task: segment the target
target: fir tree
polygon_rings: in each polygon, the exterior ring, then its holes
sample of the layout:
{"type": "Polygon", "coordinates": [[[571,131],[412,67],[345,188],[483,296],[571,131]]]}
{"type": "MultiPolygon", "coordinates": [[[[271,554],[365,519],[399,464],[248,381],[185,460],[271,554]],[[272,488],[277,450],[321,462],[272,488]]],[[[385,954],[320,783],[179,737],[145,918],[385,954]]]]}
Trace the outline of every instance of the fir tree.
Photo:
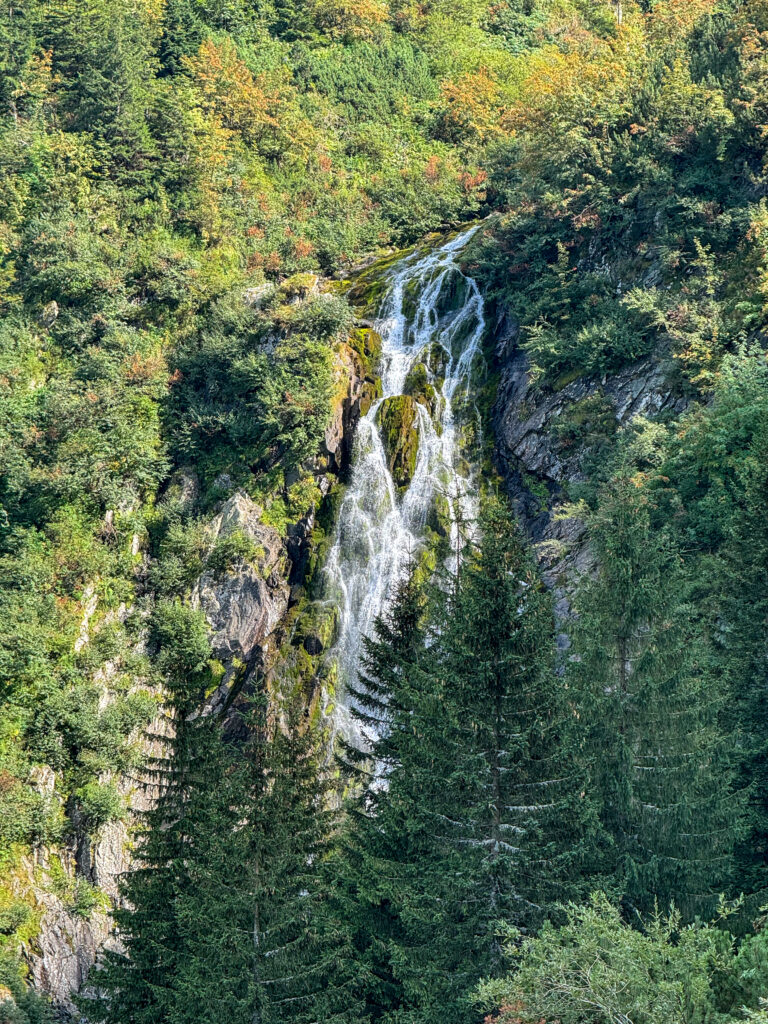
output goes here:
{"type": "Polygon", "coordinates": [[[214,795],[217,800],[221,789],[210,790],[211,773],[224,770],[217,734],[211,721],[194,717],[207,677],[206,664],[210,651],[204,620],[178,605],[161,606],[153,621],[153,637],[161,647],[157,662],[168,687],[170,702],[165,730],[153,737],[160,749],[147,771],[147,784],[155,784],[160,794],[154,806],[144,815],[142,835],[135,855],[136,865],[121,881],[120,903],[113,916],[123,951],[108,951],[91,981],[99,996],[97,1000],[83,1000],[82,1007],[90,1019],[112,1024],[159,1024],[173,1019],[176,980],[186,952],[177,914],[195,884],[195,865],[192,854],[199,846],[202,818],[207,826],[210,815],[204,804],[214,795]]]}
{"type": "Polygon", "coordinates": [[[243,748],[228,738],[218,717],[199,713],[207,645],[201,644],[195,619],[186,620],[179,607],[165,626],[194,624],[189,636],[176,636],[173,663],[175,732],[168,753],[155,759],[154,774],[161,784],[161,797],[146,817],[146,831],[138,852],[138,866],[122,882],[123,903],[114,916],[125,952],[108,954],[92,981],[101,994],[95,1005],[83,1002],[91,1019],[114,1024],[288,1024],[356,1020],[357,1003],[350,991],[352,977],[344,931],[328,908],[320,883],[319,864],[326,854],[332,827],[317,740],[290,701],[284,705],[262,693],[255,697],[246,718],[248,738],[243,748]]]}
{"type": "Polygon", "coordinates": [[[589,766],[591,789],[597,799],[602,823],[613,842],[611,875],[629,907],[649,911],[657,900],[664,907],[673,901],[687,916],[704,908],[728,878],[738,816],[738,800],[734,800],[717,726],[718,701],[715,689],[708,687],[707,654],[703,639],[694,630],[684,603],[685,586],[677,556],[663,533],[653,531],[647,494],[626,475],[620,475],[602,491],[599,509],[591,519],[592,540],[599,567],[596,577],[584,580],[576,598],[572,649],[567,675],[578,720],[579,744],[589,766]]]}
{"type": "Polygon", "coordinates": [[[722,621],[718,636],[721,644],[720,661],[723,666],[728,703],[725,720],[728,728],[733,729],[741,741],[732,747],[737,787],[748,795],[746,810],[746,832],[737,846],[736,889],[757,895],[752,905],[764,899],[766,889],[765,866],[768,855],[768,735],[765,730],[768,719],[768,642],[765,635],[768,618],[768,526],[765,512],[768,499],[768,428],[763,422],[758,429],[739,469],[739,480],[744,506],[728,523],[729,533],[724,550],[722,584],[722,621]]]}
{"type": "Polygon", "coordinates": [[[350,779],[356,795],[346,806],[347,825],[341,846],[332,863],[332,886],[340,915],[346,920],[350,936],[357,950],[357,989],[372,1020],[379,1020],[396,1011],[403,1003],[404,993],[391,965],[391,947],[402,939],[402,930],[391,894],[398,891],[399,866],[409,858],[409,832],[398,820],[385,780],[400,765],[404,746],[412,734],[407,725],[412,704],[410,683],[418,685],[425,648],[423,628],[424,597],[413,563],[397,588],[390,610],[375,622],[374,637],[365,639],[364,675],[358,684],[348,684],[356,718],[364,733],[373,739],[373,750],[342,743],[341,769],[344,776],[350,779]]]}
{"type": "Polygon", "coordinates": [[[331,810],[327,773],[321,758],[322,748],[295,699],[276,706],[282,720],[274,719],[275,706],[263,697],[255,703],[249,724],[250,736],[245,767],[252,810],[244,830],[249,845],[245,853],[252,894],[253,977],[256,993],[253,1024],[305,1024],[356,1021],[358,1007],[352,988],[354,970],[347,932],[324,892],[322,866],[330,848],[336,817],[331,810]]]}
{"type": "Polygon", "coordinates": [[[363,890],[376,892],[378,906],[389,912],[383,939],[399,1004],[384,1019],[419,1022],[465,1021],[471,1012],[471,993],[479,978],[502,968],[498,934],[502,920],[530,929],[547,916],[556,900],[573,893],[582,857],[582,839],[587,833],[588,805],[560,753],[563,707],[562,684],[553,670],[554,632],[550,598],[536,577],[505,505],[491,500],[483,513],[480,551],[467,558],[445,594],[436,596],[425,632],[414,625],[412,583],[402,589],[389,621],[379,625],[375,642],[368,647],[367,705],[385,718],[371,757],[385,777],[372,794],[355,828],[363,890]]]}

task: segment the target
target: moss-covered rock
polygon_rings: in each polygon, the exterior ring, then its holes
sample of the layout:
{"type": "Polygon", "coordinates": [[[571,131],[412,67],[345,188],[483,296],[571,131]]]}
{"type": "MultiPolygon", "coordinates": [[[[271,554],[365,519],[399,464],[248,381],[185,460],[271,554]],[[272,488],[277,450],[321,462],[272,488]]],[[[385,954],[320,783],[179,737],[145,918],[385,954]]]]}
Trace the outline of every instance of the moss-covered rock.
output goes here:
{"type": "Polygon", "coordinates": [[[425,406],[431,415],[434,415],[437,403],[437,393],[429,378],[427,368],[424,363],[418,362],[412,367],[406,378],[404,389],[405,394],[409,395],[425,406]]]}
{"type": "Polygon", "coordinates": [[[439,297],[437,308],[441,317],[462,308],[466,303],[469,292],[469,280],[457,270],[447,275],[439,297]]]}
{"type": "Polygon", "coordinates": [[[295,274],[284,281],[279,285],[278,294],[282,297],[293,300],[306,298],[317,292],[319,280],[318,274],[304,272],[295,274]]]}
{"type": "Polygon", "coordinates": [[[416,399],[409,395],[389,397],[383,401],[378,412],[378,420],[387,457],[389,469],[397,486],[402,488],[408,486],[412,480],[416,465],[419,441],[417,424],[418,416],[416,399]]]}
{"type": "Polygon", "coordinates": [[[427,526],[434,534],[436,538],[443,539],[450,536],[451,526],[451,510],[448,497],[444,493],[437,491],[435,496],[427,518],[427,526]]]}
{"type": "Polygon", "coordinates": [[[366,327],[358,327],[352,334],[349,340],[349,346],[359,355],[363,368],[364,378],[359,399],[359,416],[366,416],[372,404],[381,397],[381,381],[378,375],[377,370],[382,348],[382,338],[374,329],[366,327]]]}
{"type": "Polygon", "coordinates": [[[349,345],[356,350],[365,362],[367,372],[371,373],[375,371],[382,350],[382,339],[379,333],[370,327],[357,327],[352,332],[349,339],[349,345]]]}
{"type": "Polygon", "coordinates": [[[336,636],[339,622],[339,609],[331,604],[315,602],[309,605],[299,621],[297,631],[301,634],[303,647],[311,656],[316,657],[331,647],[336,636]]]}
{"type": "Polygon", "coordinates": [[[387,271],[407,254],[408,250],[391,251],[367,267],[357,275],[347,294],[348,301],[363,315],[375,315],[378,310],[382,297],[388,287],[388,278],[387,271]]]}

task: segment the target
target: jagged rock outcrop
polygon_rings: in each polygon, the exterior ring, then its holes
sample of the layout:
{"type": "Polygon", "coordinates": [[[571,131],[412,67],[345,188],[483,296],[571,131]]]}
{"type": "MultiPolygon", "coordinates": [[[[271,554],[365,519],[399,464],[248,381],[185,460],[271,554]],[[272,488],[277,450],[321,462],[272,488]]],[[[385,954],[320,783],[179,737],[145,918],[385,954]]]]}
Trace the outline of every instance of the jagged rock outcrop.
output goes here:
{"type": "Polygon", "coordinates": [[[209,526],[211,544],[238,531],[254,543],[255,556],[250,562],[240,561],[226,573],[204,572],[196,584],[191,595],[191,604],[202,609],[211,627],[211,646],[216,657],[226,663],[236,659],[248,665],[265,641],[274,631],[287,611],[290,594],[288,582],[288,557],[284,542],[277,530],[261,522],[262,510],[245,492],[239,491],[228,500],[209,526]]]}
{"type": "MultiPolygon", "coordinates": [[[[82,990],[89,972],[102,949],[118,946],[111,933],[112,924],[106,901],[118,899],[118,879],[131,865],[131,830],[135,815],[149,809],[157,798],[157,781],[153,778],[126,776],[118,780],[118,789],[125,800],[127,811],[125,818],[103,826],[94,838],[84,837],[59,849],[38,848],[31,857],[24,857],[13,881],[16,895],[32,908],[39,921],[35,936],[23,952],[35,989],[49,995],[60,1014],[75,1014],[73,995],[82,990]],[[83,904],[83,894],[97,897],[97,905],[83,904]]],[[[50,800],[59,799],[56,788],[57,776],[48,766],[38,766],[33,782],[40,793],[50,800]]],[[[160,737],[168,733],[171,727],[166,716],[158,716],[148,729],[147,753],[160,753],[160,737]]]]}
{"type": "Polygon", "coordinates": [[[107,945],[110,935],[110,919],[105,913],[92,913],[86,917],[71,911],[56,894],[37,888],[34,891],[37,911],[42,914],[40,927],[32,948],[27,957],[31,977],[36,990],[49,994],[57,1007],[69,1013],[75,1011],[71,996],[82,989],[98,952],[107,945]]]}
{"type": "Polygon", "coordinates": [[[332,414],[324,436],[323,456],[330,470],[343,476],[349,465],[355,428],[360,418],[368,412],[372,403],[380,394],[380,384],[376,375],[374,365],[380,351],[381,339],[372,328],[363,327],[356,330],[349,343],[341,343],[336,348],[334,356],[334,369],[336,389],[332,405],[332,414]]]}
{"type": "Polygon", "coordinates": [[[648,358],[631,365],[613,375],[576,379],[558,391],[538,387],[532,382],[526,353],[512,345],[504,363],[493,415],[493,426],[496,438],[496,462],[503,474],[519,518],[536,545],[548,582],[562,594],[559,584],[572,574],[589,569],[589,555],[583,542],[584,528],[579,520],[558,515],[569,486],[585,479],[583,460],[590,432],[607,435],[639,416],[651,419],[665,412],[681,413],[688,404],[669,383],[669,368],[663,359],[648,358]]]}
{"type": "MultiPolygon", "coordinates": [[[[263,522],[263,510],[244,491],[231,492],[207,527],[209,556],[235,533],[250,543],[232,549],[247,552],[228,565],[213,556],[191,590],[190,602],[203,611],[210,626],[213,656],[224,665],[220,685],[208,699],[202,713],[226,707],[232,731],[242,727],[236,709],[255,681],[269,674],[285,641],[290,605],[295,619],[316,529],[315,505],[300,521],[289,526],[285,539],[278,529],[263,522]]],[[[14,895],[31,910],[35,921],[34,932],[22,950],[34,986],[51,997],[60,1016],[76,1015],[73,996],[81,990],[101,950],[115,943],[107,905],[118,898],[118,878],[131,867],[132,832],[136,813],[150,809],[158,797],[153,779],[124,776],[113,780],[126,805],[125,818],[103,825],[95,836],[88,835],[74,800],[66,802],[72,836],[57,849],[40,847],[23,860],[14,877],[14,895]]],[[[381,340],[369,324],[360,325],[335,349],[336,387],[331,418],[319,456],[298,470],[298,476],[313,477],[320,495],[327,495],[333,481],[349,466],[354,428],[381,392],[375,368],[381,340]]],[[[317,656],[331,644],[338,621],[335,609],[315,609],[310,603],[302,616],[298,648],[305,659],[317,656]]],[[[192,466],[175,471],[164,492],[165,501],[187,515],[194,512],[201,486],[192,466]]],[[[75,650],[85,650],[91,642],[98,602],[95,586],[84,591],[82,621],[75,650]]],[[[298,274],[283,286],[280,297],[296,303],[318,294],[318,277],[298,274]]],[[[32,783],[45,798],[58,801],[56,773],[46,766],[38,766],[32,783]]],[[[131,555],[143,557],[135,570],[142,586],[147,586],[149,554],[141,551],[143,540],[137,536],[131,542],[131,555]]],[[[270,301],[274,288],[251,289],[244,300],[255,307],[270,301]]],[[[109,667],[97,671],[93,680],[103,688],[103,701],[110,701],[109,667]]],[[[166,717],[159,717],[149,729],[149,735],[160,735],[173,727],[166,717]]],[[[224,473],[215,483],[223,495],[232,490],[232,480],[224,473]]],[[[150,742],[147,753],[159,753],[150,742]]],[[[109,515],[104,529],[113,528],[109,515]]]]}

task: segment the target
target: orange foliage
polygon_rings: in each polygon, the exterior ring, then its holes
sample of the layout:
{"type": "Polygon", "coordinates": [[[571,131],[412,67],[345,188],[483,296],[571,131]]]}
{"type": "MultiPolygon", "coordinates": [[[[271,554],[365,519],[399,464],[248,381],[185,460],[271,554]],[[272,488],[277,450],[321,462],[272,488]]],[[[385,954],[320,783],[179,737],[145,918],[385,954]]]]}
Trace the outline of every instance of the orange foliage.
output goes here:
{"type": "Polygon", "coordinates": [[[502,116],[502,129],[514,135],[519,135],[523,144],[522,165],[536,165],[550,160],[565,161],[572,150],[581,150],[587,137],[603,137],[610,124],[626,117],[632,106],[634,79],[638,69],[636,36],[626,30],[615,41],[591,40],[588,45],[565,52],[554,46],[543,47],[529,60],[529,72],[522,85],[520,97],[502,116]]]}
{"type": "Polygon", "coordinates": [[[389,11],[385,0],[314,0],[313,5],[318,25],[334,38],[371,38],[375,36],[379,27],[388,19],[389,11]]]}
{"type": "Polygon", "coordinates": [[[486,183],[488,176],[486,171],[482,170],[478,170],[475,174],[466,171],[459,173],[459,180],[465,192],[469,194],[482,188],[486,183]]]}
{"type": "Polygon", "coordinates": [[[165,359],[157,352],[144,355],[135,352],[128,361],[124,371],[126,381],[131,384],[141,384],[160,376],[167,370],[165,359]]]}
{"type": "Polygon", "coordinates": [[[296,256],[301,259],[308,257],[314,252],[315,247],[309,240],[302,238],[298,238],[294,244],[294,251],[296,256]]]}
{"type": "Polygon", "coordinates": [[[239,56],[233,42],[228,38],[218,44],[207,38],[201,44],[196,56],[184,58],[184,63],[193,76],[201,94],[203,107],[212,112],[227,129],[240,132],[249,141],[259,140],[269,131],[276,131],[278,127],[277,114],[281,98],[276,90],[270,90],[262,76],[254,77],[239,56]]]}
{"type": "Polygon", "coordinates": [[[434,154],[429,157],[424,169],[424,175],[428,182],[435,184],[439,180],[440,174],[440,159],[434,154]]]}
{"type": "Polygon", "coordinates": [[[447,107],[445,114],[446,123],[460,130],[463,134],[476,137],[482,140],[499,133],[501,111],[499,86],[484,67],[476,72],[463,74],[455,81],[444,82],[441,87],[442,95],[447,107]]]}

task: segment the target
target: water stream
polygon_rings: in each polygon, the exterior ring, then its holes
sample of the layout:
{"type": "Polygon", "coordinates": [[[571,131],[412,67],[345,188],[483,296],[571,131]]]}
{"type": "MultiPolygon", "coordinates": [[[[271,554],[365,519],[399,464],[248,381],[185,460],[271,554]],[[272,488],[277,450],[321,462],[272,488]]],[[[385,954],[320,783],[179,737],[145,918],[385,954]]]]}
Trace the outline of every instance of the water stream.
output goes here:
{"type": "MultiPolygon", "coordinates": [[[[389,273],[388,288],[375,326],[382,338],[381,375],[383,396],[357,425],[350,482],[339,511],[334,542],[326,566],[328,594],[340,607],[339,637],[331,656],[337,660],[340,682],[339,701],[333,713],[335,727],[350,740],[356,738],[356,726],[349,709],[350,696],[344,694],[344,682],[356,679],[364,635],[371,635],[375,618],[385,609],[399,579],[423,542],[428,516],[438,493],[448,499],[451,549],[456,552],[466,540],[465,525],[476,520],[476,488],[464,448],[467,425],[480,429],[470,390],[473,363],[478,355],[485,326],[483,301],[476,283],[461,272],[456,258],[477,228],[472,227],[427,254],[420,250],[397,263],[389,273]],[[421,362],[437,395],[432,414],[424,404],[417,405],[419,444],[413,479],[401,494],[388,468],[387,456],[377,422],[383,400],[403,394],[410,371],[421,362]]],[[[365,744],[367,737],[358,734],[359,742],[365,744]]]]}

